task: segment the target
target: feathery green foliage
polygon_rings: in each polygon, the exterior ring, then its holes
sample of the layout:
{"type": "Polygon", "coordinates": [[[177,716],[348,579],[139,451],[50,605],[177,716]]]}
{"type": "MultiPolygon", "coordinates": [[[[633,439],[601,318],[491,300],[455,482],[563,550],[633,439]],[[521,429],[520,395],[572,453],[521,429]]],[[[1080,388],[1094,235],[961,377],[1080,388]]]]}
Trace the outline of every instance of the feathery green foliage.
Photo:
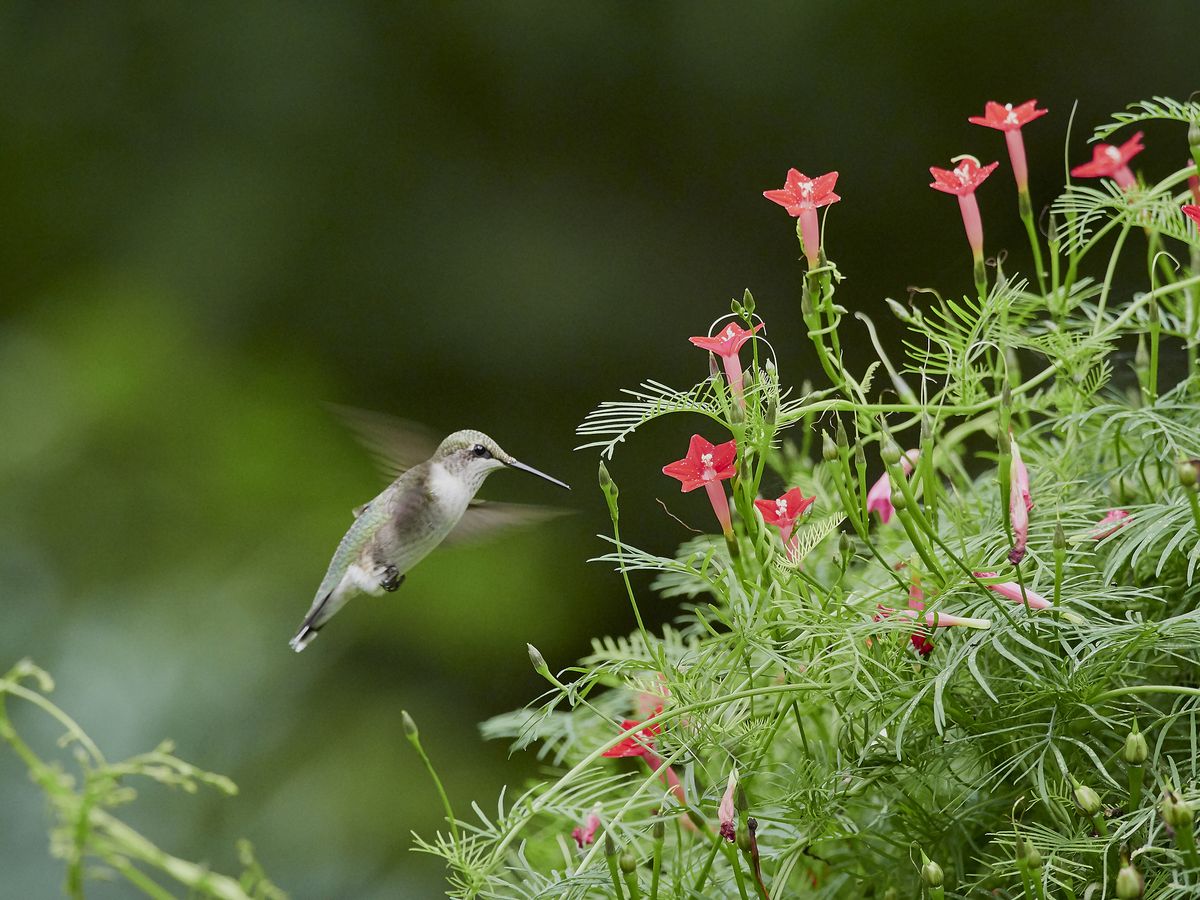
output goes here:
{"type": "MultiPolygon", "coordinates": [[[[687,537],[670,558],[622,542],[620,512],[644,508],[647,498],[622,496],[601,476],[615,529],[598,561],[617,570],[635,612],[647,602],[676,602],[679,618],[659,635],[644,630],[596,641],[591,655],[556,674],[540,665],[549,691],[528,708],[485,723],[484,735],[537,749],[547,774],[515,799],[457,823],[457,834],[418,838],[417,848],[447,860],[452,897],[881,897],[1113,897],[1144,875],[1149,897],[1200,897],[1200,871],[1189,807],[1199,791],[1200,504],[1192,460],[1200,456],[1200,237],[1179,211],[1187,169],[1154,185],[1070,187],[1053,203],[1046,269],[1020,278],[996,264],[977,295],[950,298],[927,291],[890,307],[905,334],[900,367],[884,356],[861,375],[845,368],[839,342],[851,333],[834,298],[841,275],[824,257],[804,275],[799,307],[829,386],[788,400],[784,373],[755,343],[741,401],[719,373],[685,392],[652,381],[588,415],[578,431],[607,458],[652,418],[691,413],[705,438],[737,442],[733,535],[687,537]],[[795,485],[817,502],[787,538],[765,521],[753,502],[795,485]],[[740,783],[733,844],[718,834],[718,806],[732,769],[740,783]],[[1025,542],[1016,446],[1028,471],[1032,508],[1025,542]],[[635,590],[628,573],[649,571],[659,600],[635,590]],[[1142,275],[1121,274],[1141,240],[1146,248],[1142,275]],[[570,835],[594,814],[601,824],[594,838],[570,835]]],[[[1195,122],[1200,107],[1158,99],[1120,114],[1096,136],[1150,117],[1195,122]]],[[[733,318],[748,328],[760,321],[750,294],[732,304],[733,318]]]]}

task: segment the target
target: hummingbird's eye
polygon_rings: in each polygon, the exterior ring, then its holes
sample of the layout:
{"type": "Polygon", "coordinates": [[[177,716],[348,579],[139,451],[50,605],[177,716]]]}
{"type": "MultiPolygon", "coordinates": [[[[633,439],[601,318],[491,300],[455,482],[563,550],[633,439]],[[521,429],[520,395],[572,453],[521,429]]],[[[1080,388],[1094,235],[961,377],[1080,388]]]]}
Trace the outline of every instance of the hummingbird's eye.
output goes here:
{"type": "Polygon", "coordinates": [[[481,444],[476,444],[472,449],[474,456],[478,458],[491,458],[492,454],[486,447],[481,444]]]}

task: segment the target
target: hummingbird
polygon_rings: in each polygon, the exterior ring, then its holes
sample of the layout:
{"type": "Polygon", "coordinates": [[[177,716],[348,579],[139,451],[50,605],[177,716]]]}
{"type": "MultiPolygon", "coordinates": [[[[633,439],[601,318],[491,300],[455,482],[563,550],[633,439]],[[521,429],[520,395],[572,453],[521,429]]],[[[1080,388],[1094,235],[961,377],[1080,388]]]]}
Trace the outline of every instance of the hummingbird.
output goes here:
{"type": "Polygon", "coordinates": [[[361,593],[377,596],[397,590],[410,570],[447,538],[470,537],[508,525],[539,520],[558,513],[541,507],[480,501],[474,496],[491,473],[505,467],[531,473],[569,490],[567,484],[515,459],[484,433],[474,430],[458,430],[442,440],[424,461],[413,463],[431,443],[417,427],[379,413],[337,408],[394,479],[377,497],[353,510],[355,520],[341,540],[300,629],[289,643],[292,649],[300,653],[330,619],[352,598],[361,593]]]}

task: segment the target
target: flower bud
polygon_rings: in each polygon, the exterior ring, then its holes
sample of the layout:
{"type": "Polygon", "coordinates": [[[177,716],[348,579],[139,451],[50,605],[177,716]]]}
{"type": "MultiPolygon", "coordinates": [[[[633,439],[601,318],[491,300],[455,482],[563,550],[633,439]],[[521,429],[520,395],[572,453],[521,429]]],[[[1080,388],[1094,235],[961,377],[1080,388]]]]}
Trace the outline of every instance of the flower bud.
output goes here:
{"type": "Polygon", "coordinates": [[[529,657],[535,672],[544,676],[548,675],[548,666],[542,655],[534,645],[527,643],[527,648],[529,657]]]}
{"type": "Polygon", "coordinates": [[[1149,755],[1149,749],[1146,739],[1137,728],[1135,724],[1126,738],[1123,751],[1123,757],[1126,763],[1133,765],[1142,765],[1147,759],[1149,755]]]}
{"type": "Polygon", "coordinates": [[[849,561],[854,553],[855,545],[853,538],[847,532],[842,532],[839,539],[839,554],[843,560],[849,561]]]}
{"type": "Polygon", "coordinates": [[[907,499],[901,491],[896,490],[891,493],[890,499],[893,508],[898,511],[904,511],[907,507],[907,499]]]}
{"type": "Polygon", "coordinates": [[[419,738],[419,733],[415,722],[407,710],[402,710],[401,715],[403,729],[406,737],[411,742],[416,742],[419,738]]]}
{"type": "Polygon", "coordinates": [[[1102,804],[1099,796],[1091,787],[1082,784],[1072,778],[1072,782],[1074,786],[1073,799],[1076,806],[1083,814],[1091,817],[1101,812],[1102,804]]]}
{"type": "Polygon", "coordinates": [[[742,852],[747,853],[751,852],[752,848],[751,838],[749,830],[738,828],[736,834],[736,843],[738,847],[742,852]]]}
{"type": "Polygon", "coordinates": [[[664,839],[665,835],[665,822],[661,819],[657,819],[652,826],[652,836],[655,841],[660,841],[664,839]]]}
{"type": "Polygon", "coordinates": [[[1025,840],[1025,860],[1026,864],[1031,871],[1037,871],[1041,869],[1043,863],[1043,859],[1039,850],[1030,842],[1025,840]]]}
{"type": "Polygon", "coordinates": [[[1116,895],[1119,900],[1134,900],[1143,896],[1144,890],[1144,880],[1141,874],[1124,853],[1121,859],[1122,864],[1116,879],[1116,895]]]}
{"type": "Polygon", "coordinates": [[[882,447],[880,451],[880,455],[883,462],[888,466],[893,466],[899,463],[901,456],[901,451],[898,445],[894,441],[888,440],[882,447]]]}
{"type": "Polygon", "coordinates": [[[822,456],[825,461],[833,461],[837,459],[839,455],[837,446],[827,432],[822,431],[822,456]]]}
{"type": "Polygon", "coordinates": [[[606,857],[611,859],[617,855],[617,849],[611,833],[606,830],[604,837],[604,852],[606,857]]]}
{"type": "Polygon", "coordinates": [[[1194,120],[1190,124],[1188,130],[1188,139],[1189,147],[1194,157],[1200,156],[1200,121],[1194,120]]]}
{"type": "Polygon", "coordinates": [[[1165,821],[1173,830],[1191,829],[1194,818],[1194,812],[1189,804],[1172,791],[1168,790],[1164,794],[1160,809],[1165,821]]]}
{"type": "Polygon", "coordinates": [[[1065,532],[1060,522],[1056,522],[1053,537],[1053,549],[1056,551],[1065,551],[1067,547],[1067,541],[1065,532]]]}
{"type": "Polygon", "coordinates": [[[620,854],[619,861],[619,865],[622,872],[626,874],[630,874],[636,871],[637,866],[637,862],[633,853],[628,850],[620,854]]]}
{"type": "Polygon", "coordinates": [[[922,851],[922,859],[921,876],[925,883],[931,887],[938,887],[942,886],[944,879],[944,874],[940,865],[934,861],[930,860],[922,851]]]}
{"type": "Polygon", "coordinates": [[[848,438],[842,421],[838,418],[836,432],[836,442],[839,449],[844,450],[848,450],[849,448],[848,438]]]}
{"type": "Polygon", "coordinates": [[[750,290],[747,287],[744,291],[741,307],[745,314],[748,321],[750,316],[754,313],[756,306],[754,298],[750,290]]]}
{"type": "Polygon", "coordinates": [[[899,900],[899,895],[897,889],[894,887],[889,887],[884,892],[880,900],[899,900]]]}

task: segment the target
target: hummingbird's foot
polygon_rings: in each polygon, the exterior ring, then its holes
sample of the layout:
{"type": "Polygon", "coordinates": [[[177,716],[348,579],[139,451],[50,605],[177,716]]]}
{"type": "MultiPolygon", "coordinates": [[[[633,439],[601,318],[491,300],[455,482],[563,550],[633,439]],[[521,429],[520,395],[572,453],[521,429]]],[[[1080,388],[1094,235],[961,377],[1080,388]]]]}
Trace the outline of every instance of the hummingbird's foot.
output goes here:
{"type": "Polygon", "coordinates": [[[380,585],[386,592],[393,592],[397,590],[404,581],[406,576],[399,573],[397,569],[394,565],[388,565],[383,570],[380,580],[380,585]]]}

